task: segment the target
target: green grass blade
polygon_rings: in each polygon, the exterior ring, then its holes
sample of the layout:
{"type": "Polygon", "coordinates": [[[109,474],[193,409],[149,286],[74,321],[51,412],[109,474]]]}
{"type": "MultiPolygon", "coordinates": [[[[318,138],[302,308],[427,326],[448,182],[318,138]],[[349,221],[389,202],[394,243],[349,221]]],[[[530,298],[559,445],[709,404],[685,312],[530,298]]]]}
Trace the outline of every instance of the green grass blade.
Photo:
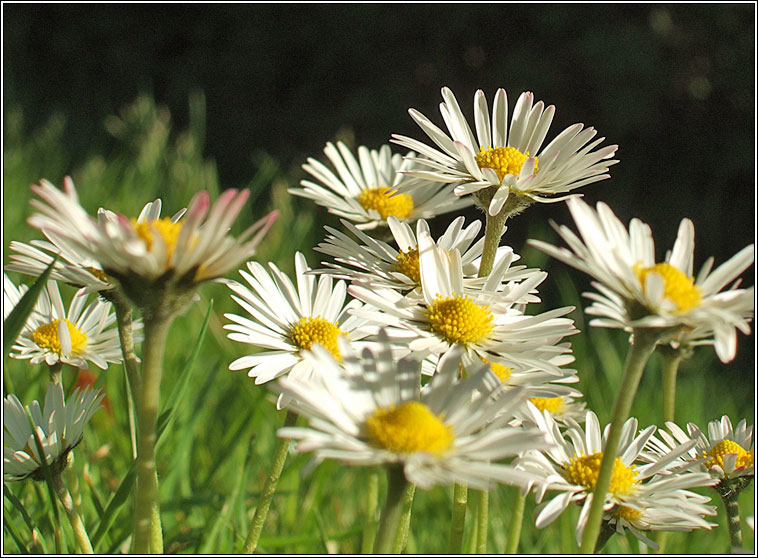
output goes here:
{"type": "Polygon", "coordinates": [[[20,534],[16,531],[15,527],[11,521],[6,520],[4,523],[4,527],[5,529],[14,541],[18,548],[21,554],[31,554],[28,548],[22,541],[20,537],[20,534]]]}
{"type": "Polygon", "coordinates": [[[4,495],[14,507],[18,510],[27,526],[32,533],[35,527],[27,511],[21,502],[10,490],[7,485],[4,484],[4,495]]]}
{"type": "Polygon", "coordinates": [[[136,478],[136,470],[134,461],[121,483],[106,507],[104,512],[100,519],[97,529],[91,539],[92,547],[96,547],[110,527],[116,515],[116,513],[129,497],[136,478]]]}
{"type": "Polygon", "coordinates": [[[54,527],[56,535],[56,553],[67,552],[65,541],[61,534],[61,528],[60,515],[58,507],[58,502],[50,468],[47,462],[44,450],[32,417],[27,410],[27,417],[31,424],[33,432],[34,441],[40,457],[41,467],[43,471],[51,502],[54,520],[54,527]]]}
{"type": "Polygon", "coordinates": [[[208,325],[211,317],[214,302],[212,298],[209,302],[208,309],[203,322],[192,353],[188,359],[180,375],[179,380],[172,391],[164,406],[164,410],[161,414],[158,421],[158,437],[156,443],[156,452],[161,443],[162,439],[161,435],[171,424],[175,418],[175,411],[184,395],[189,384],[189,380],[192,375],[192,370],[197,359],[208,329],[208,325]]]}
{"type": "Polygon", "coordinates": [[[8,354],[12,345],[16,340],[33,309],[41,291],[45,285],[50,274],[57,261],[58,257],[57,254],[47,268],[23,296],[4,321],[4,338],[3,345],[4,357],[8,354]]]}

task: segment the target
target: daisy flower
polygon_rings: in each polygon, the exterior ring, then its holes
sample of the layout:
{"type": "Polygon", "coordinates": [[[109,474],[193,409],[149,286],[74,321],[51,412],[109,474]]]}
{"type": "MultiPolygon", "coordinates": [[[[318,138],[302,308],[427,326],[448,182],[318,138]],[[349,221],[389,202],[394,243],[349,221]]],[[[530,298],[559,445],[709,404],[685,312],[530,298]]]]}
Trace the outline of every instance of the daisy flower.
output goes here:
{"type": "MultiPolygon", "coordinates": [[[[530,450],[517,459],[517,466],[541,482],[534,485],[538,503],[542,502],[547,490],[559,492],[552,499],[540,504],[535,510],[536,527],[541,528],[552,522],[573,502],[581,504],[582,508],[576,530],[577,541],[580,541],[588,516],[608,434],[609,426],[602,432],[596,415],[590,411],[586,413],[584,429],[570,418],[565,421],[568,427],[565,434],[561,433],[555,420],[548,411],[539,412],[533,407],[531,411],[535,422],[552,438],[553,446],[541,452],[530,450]]],[[[656,429],[653,425],[637,434],[637,419],[631,418],[624,423],[610,483],[603,508],[610,519],[613,511],[622,519],[641,519],[632,510],[640,512],[649,507],[656,497],[666,493],[668,497],[679,498],[682,506],[688,497],[675,490],[709,485],[710,481],[704,474],[688,472],[678,458],[693,446],[694,442],[680,445],[657,457],[653,462],[641,465],[635,463],[656,429]]],[[[648,513],[648,522],[654,517],[648,513]]]]}
{"type": "Polygon", "coordinates": [[[269,263],[269,272],[258,262],[247,262],[248,272],[239,271],[248,286],[232,281],[226,282],[233,293],[232,297],[245,311],[247,315],[224,314],[233,323],[225,325],[229,339],[248,345],[268,349],[238,358],[229,365],[230,370],[249,369],[248,376],[255,378],[256,384],[262,384],[286,374],[299,378],[309,378],[313,372],[311,362],[303,359],[303,351],[311,348],[312,343],[322,344],[337,359],[341,358],[338,338],[345,337],[351,341],[363,339],[371,332],[365,326],[365,320],[349,315],[349,311],[362,305],[356,300],[345,304],[346,288],[344,281],[333,282],[332,276],[311,274],[304,256],[298,252],[295,257],[296,287],[290,279],[273,264],[269,263]]]}
{"type": "MultiPolygon", "coordinates": [[[[14,241],[10,242],[10,249],[15,252],[9,255],[11,263],[6,266],[7,270],[37,277],[41,275],[53,261],[55,254],[60,255],[50,274],[51,279],[81,288],[85,288],[87,292],[97,292],[105,295],[116,286],[103,270],[100,264],[63,237],[50,229],[42,229],[48,240],[32,240],[30,244],[14,241]]],[[[158,199],[145,205],[137,220],[138,225],[151,221],[160,220],[162,201],[158,199]]],[[[101,208],[98,212],[104,219],[117,220],[116,213],[101,208]]],[[[66,188],[73,192],[73,183],[70,177],[64,177],[66,188]]],[[[182,210],[171,218],[171,223],[176,223],[187,210],[182,210]]]]}
{"type": "Polygon", "coordinates": [[[60,236],[75,250],[97,262],[107,275],[116,278],[129,296],[140,306],[149,302],[144,299],[157,287],[164,288],[173,287],[182,292],[198,283],[219,278],[254,253],[256,247],[276,219],[276,211],[256,222],[237,238],[230,236],[229,230],[249,195],[248,191],[226,190],[212,206],[205,190],[194,196],[182,220],[175,222],[168,218],[153,218],[156,211],[148,211],[148,218],[141,222],[112,212],[100,212],[97,219],[91,218],[81,206],[73,182],[65,181],[63,193],[45,180],[31,188],[42,200],[33,199],[31,203],[39,211],[28,220],[31,225],[60,236]]]}
{"type": "MultiPolygon", "coordinates": [[[[535,103],[532,92],[522,92],[515,106],[510,126],[508,122],[508,105],[506,91],[500,88],[495,95],[491,122],[487,101],[482,90],[476,92],[474,99],[475,137],[452,91],[446,87],[441,90],[444,101],[440,107],[449,135],[415,109],[408,110],[411,116],[439,149],[402,135],[393,135],[393,142],[418,152],[420,157],[411,159],[425,169],[406,171],[411,176],[448,184],[455,183],[455,195],[463,196],[489,188],[490,194],[483,206],[492,216],[497,215],[511,196],[517,198],[513,203],[524,206],[537,202],[559,202],[569,196],[556,196],[608,177],[607,168],[619,161],[609,159],[617,150],[616,144],[593,151],[605,138],[600,138],[589,143],[597,133],[593,128],[583,129],[583,124],[574,124],[555,137],[545,148],[541,149],[555,112],[554,106],[545,107],[542,101],[535,103]]],[[[410,184],[399,191],[411,191],[421,185],[410,184]]]]}
{"type": "Polygon", "coordinates": [[[688,423],[686,432],[672,422],[666,422],[667,431],[659,430],[660,440],[656,438],[652,440],[647,455],[650,460],[674,446],[692,441],[695,445],[684,459],[691,461],[697,460],[701,469],[708,472],[718,480],[732,480],[742,477],[752,477],[754,473],[754,453],[753,426],[747,426],[745,418],[734,429],[728,416],[724,415],[721,419],[709,423],[707,436],[693,423],[688,423]]]}
{"type": "Polygon", "coordinates": [[[554,227],[571,249],[556,247],[544,242],[533,240],[528,242],[550,255],[594,277],[593,286],[600,292],[584,294],[594,303],[585,311],[599,317],[591,321],[590,325],[619,328],[630,331],[636,328],[670,328],[675,341],[682,331],[694,339],[712,335],[716,352],[723,363],[732,360],[736,353],[736,328],[749,335],[754,303],[754,288],[721,290],[754,262],[754,245],[749,245],[712,272],[713,259],[709,259],[695,279],[693,274],[694,226],[688,218],[681,221],[675,243],[663,262],[656,263],[655,248],[650,227],[636,218],[632,220],[628,231],[605,203],[598,203],[596,211],[580,199],[570,199],[568,205],[581,235],[581,239],[565,226],[554,227]]]}
{"type": "Polygon", "coordinates": [[[529,398],[527,402],[528,409],[525,419],[535,422],[533,418],[535,413],[539,415],[547,411],[555,421],[563,424],[569,419],[575,422],[584,422],[586,411],[586,402],[579,400],[583,395],[577,390],[564,386],[550,384],[550,389],[555,393],[549,394],[552,396],[543,397],[535,396],[529,398]]]}
{"type": "MultiPolygon", "coordinates": [[[[340,221],[362,243],[360,244],[347,235],[330,227],[324,227],[332,234],[314,249],[335,258],[336,263],[322,262],[331,269],[316,271],[329,273],[341,278],[373,285],[380,288],[390,288],[406,293],[420,287],[419,251],[417,237],[424,233],[431,234],[426,219],[417,220],[415,235],[411,226],[393,217],[388,217],[387,222],[394,239],[397,249],[386,243],[371,237],[345,220],[340,221]]],[[[464,228],[464,216],[455,219],[435,244],[446,251],[456,250],[460,251],[464,281],[484,283],[484,279],[477,278],[484,240],[474,241],[481,228],[481,221],[475,221],[464,228]]],[[[502,280],[511,281],[522,279],[535,271],[522,266],[509,266],[502,280]]],[[[508,247],[503,246],[499,250],[501,258],[507,254],[512,263],[520,258],[508,247]]],[[[523,302],[534,302],[537,297],[531,296],[523,302]]]]}
{"type": "Polygon", "coordinates": [[[414,168],[415,164],[398,154],[392,154],[390,145],[384,145],[377,151],[362,146],[358,148],[358,161],[344,143],[338,142],[336,146],[327,142],[324,152],[336,171],[336,175],[327,166],[311,157],[302,167],[319,182],[308,180],[301,181],[302,188],[289,189],[290,193],[314,200],[317,204],[327,208],[329,212],[354,222],[359,229],[368,230],[386,224],[388,217],[392,216],[404,221],[413,221],[459,210],[471,204],[469,200],[462,200],[452,195],[441,186],[422,180],[409,179],[412,183],[421,182],[426,186],[409,194],[396,193],[401,181],[410,181],[403,173],[414,168]]]}
{"type": "MultiPolygon", "coordinates": [[[[49,280],[41,293],[19,336],[12,347],[13,351],[10,356],[19,359],[30,359],[31,364],[45,363],[50,366],[59,362],[86,369],[89,362],[105,370],[109,363],[122,363],[122,352],[117,328],[113,326],[117,320],[111,304],[99,298],[87,305],[88,296],[85,289],[80,289],[72,299],[67,312],[64,307],[57,283],[49,280]]],[[[4,317],[8,315],[28,289],[24,284],[17,288],[4,273],[4,317]]],[[[134,342],[141,341],[142,320],[135,320],[133,324],[134,342]]]]}
{"type": "Polygon", "coordinates": [[[36,400],[30,404],[27,411],[15,395],[11,394],[4,399],[3,414],[4,440],[4,454],[3,465],[5,481],[16,481],[30,477],[35,480],[45,480],[41,457],[38,451],[35,439],[35,431],[41,443],[45,461],[55,474],[66,468],[68,454],[82,439],[84,430],[93,414],[101,407],[102,393],[86,389],[82,391],[75,389],[66,403],[61,384],[49,383],[43,409],[36,400]]]}
{"type": "Polygon", "coordinates": [[[508,258],[501,258],[483,283],[476,285],[464,282],[461,258],[458,250],[446,251],[437,247],[429,234],[423,233],[419,236],[420,268],[422,297],[404,297],[394,290],[354,284],[347,291],[367,304],[366,308],[353,313],[376,323],[405,331],[408,337],[407,350],[424,355],[441,354],[458,345],[463,346],[467,364],[482,359],[507,365],[515,370],[542,370],[561,377],[567,374],[551,361],[570,352],[568,344],[557,344],[565,336],[577,333],[572,320],[560,317],[574,309],[567,307],[532,316],[526,316],[517,307],[524,296],[532,291],[547,275],[538,271],[522,281],[503,288],[502,281],[510,262],[508,258]]]}
{"type": "Polygon", "coordinates": [[[530,447],[545,447],[545,437],[538,430],[506,426],[514,408],[522,404],[518,391],[505,392],[502,388],[490,390],[486,381],[489,368],[483,364],[466,379],[457,381],[461,355],[461,348],[454,349],[441,358],[438,371],[427,386],[420,388],[418,361],[411,357],[398,360],[393,352],[386,333],[380,332],[376,351],[366,349],[358,356],[343,342],[344,355],[341,363],[319,345],[303,356],[318,373],[309,381],[289,375],[279,380],[278,389],[293,398],[293,410],[308,418],[310,426],[283,428],[278,431],[279,437],[299,439],[296,451],[314,452],[317,460],[336,459],[350,465],[402,465],[407,480],[423,489],[460,482],[478,489],[489,489],[494,482],[524,485],[530,478],[508,465],[490,463],[511,457],[530,447]]]}

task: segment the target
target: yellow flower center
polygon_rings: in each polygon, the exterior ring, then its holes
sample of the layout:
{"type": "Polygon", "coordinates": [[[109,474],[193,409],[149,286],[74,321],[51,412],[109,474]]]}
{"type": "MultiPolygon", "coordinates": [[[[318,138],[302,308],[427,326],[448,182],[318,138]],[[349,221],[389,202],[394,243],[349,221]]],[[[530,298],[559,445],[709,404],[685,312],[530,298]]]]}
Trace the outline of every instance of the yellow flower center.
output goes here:
{"type": "Polygon", "coordinates": [[[417,284],[420,284],[420,277],[419,254],[418,249],[411,249],[406,252],[401,250],[396,259],[394,266],[394,270],[404,274],[405,275],[417,284]]]}
{"type": "Polygon", "coordinates": [[[723,471],[726,471],[724,464],[724,457],[728,454],[737,454],[737,461],[735,467],[739,469],[753,466],[754,462],[754,451],[747,451],[737,443],[731,440],[725,439],[716,444],[710,451],[704,453],[702,456],[711,458],[703,464],[709,469],[717,464],[723,471]]]}
{"type": "Polygon", "coordinates": [[[439,294],[428,310],[428,317],[432,331],[449,343],[475,343],[487,337],[492,331],[493,316],[488,306],[478,306],[467,297],[457,296],[454,292],[452,298],[442,298],[439,294]]]}
{"type": "Polygon", "coordinates": [[[110,282],[109,276],[103,271],[97,268],[90,266],[84,268],[94,276],[104,282],[110,282]]]}
{"type": "Polygon", "coordinates": [[[618,505],[613,511],[613,516],[619,519],[623,519],[629,521],[637,521],[642,517],[643,513],[636,509],[630,507],[618,505]]]}
{"type": "MultiPolygon", "coordinates": [[[[62,319],[57,319],[49,323],[38,327],[32,334],[33,341],[41,348],[50,350],[61,355],[61,345],[58,330],[58,326],[62,319]]],[[[76,326],[67,319],[64,320],[67,327],[72,347],[71,354],[82,354],[86,348],[87,342],[87,338],[86,334],[78,330],[76,326]]]]}
{"type": "Polygon", "coordinates": [[[147,250],[150,251],[152,247],[154,239],[154,235],[156,231],[161,238],[166,248],[167,256],[167,263],[170,262],[173,253],[182,228],[182,223],[173,223],[170,218],[161,218],[151,221],[138,223],[136,219],[131,219],[131,222],[138,236],[145,242],[147,250]]]}
{"type": "Polygon", "coordinates": [[[407,194],[398,194],[393,190],[385,186],[380,187],[361,190],[358,200],[362,207],[367,211],[372,209],[377,211],[383,220],[387,220],[388,217],[393,216],[399,219],[403,219],[410,216],[414,208],[413,198],[407,194]]]}
{"type": "MultiPolygon", "coordinates": [[[[482,146],[479,153],[475,157],[477,163],[480,168],[491,168],[497,173],[498,179],[502,181],[503,177],[509,174],[514,175],[519,175],[524,163],[529,157],[529,151],[525,154],[512,147],[497,147],[493,148],[489,146],[486,147],[482,146]]],[[[536,174],[538,169],[537,158],[535,158],[535,162],[534,173],[536,174]]]]}
{"type": "Polygon", "coordinates": [[[688,277],[678,269],[667,263],[660,263],[648,268],[643,268],[640,262],[633,267],[641,283],[644,291],[645,280],[649,272],[655,272],[663,278],[665,283],[664,297],[670,300],[676,304],[678,311],[683,312],[691,309],[699,305],[701,301],[701,296],[699,288],[694,283],[694,277],[688,277]]]}
{"type": "Polygon", "coordinates": [[[415,401],[410,401],[398,406],[393,405],[387,408],[378,408],[366,421],[366,427],[371,440],[379,446],[396,453],[404,453],[423,452],[439,455],[443,454],[450,446],[455,438],[451,426],[446,426],[442,420],[443,415],[436,416],[422,403],[415,401]]]}
{"type": "MultiPolygon", "coordinates": [[[[574,456],[568,465],[564,467],[563,475],[566,480],[576,485],[582,486],[590,490],[594,490],[603,457],[603,452],[598,452],[590,455],[574,456]]],[[[614,462],[609,489],[609,493],[619,496],[623,496],[632,493],[637,483],[637,474],[633,466],[629,467],[622,462],[621,458],[617,457],[614,462]]]]}
{"type": "Polygon", "coordinates": [[[512,369],[505,365],[495,362],[490,361],[486,359],[480,357],[485,364],[489,364],[491,370],[499,379],[502,383],[506,383],[510,377],[512,373],[512,369]]]}
{"type": "Polygon", "coordinates": [[[558,414],[562,412],[564,408],[564,402],[563,397],[557,396],[559,397],[547,398],[538,398],[540,397],[531,398],[530,400],[541,412],[546,410],[553,414],[558,414]]]}
{"type": "Polygon", "coordinates": [[[345,334],[333,323],[320,316],[314,317],[303,317],[290,328],[290,341],[301,350],[310,350],[312,343],[317,343],[325,347],[338,362],[342,360],[337,341],[338,337],[345,334]]]}

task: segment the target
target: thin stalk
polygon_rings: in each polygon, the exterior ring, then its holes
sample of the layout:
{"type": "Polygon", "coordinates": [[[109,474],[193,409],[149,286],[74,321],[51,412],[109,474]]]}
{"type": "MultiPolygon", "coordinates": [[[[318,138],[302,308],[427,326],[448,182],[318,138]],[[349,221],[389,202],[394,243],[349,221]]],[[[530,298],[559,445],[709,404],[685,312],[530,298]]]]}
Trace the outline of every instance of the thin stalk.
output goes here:
{"type": "Polygon", "coordinates": [[[449,554],[461,554],[465,525],[466,509],[468,497],[468,490],[467,486],[456,483],[454,489],[453,509],[452,511],[449,554]]]}
{"type": "Polygon", "coordinates": [[[725,494],[721,494],[722,500],[724,504],[726,514],[726,518],[730,539],[730,552],[734,554],[743,550],[743,540],[740,523],[740,518],[738,498],[738,491],[734,490],[730,490],[725,494]]]}
{"type": "Polygon", "coordinates": [[[132,309],[128,302],[117,296],[113,302],[115,310],[126,378],[128,407],[127,411],[129,422],[133,456],[136,458],[137,453],[135,420],[134,415],[134,406],[141,384],[138,361],[134,347],[132,317],[132,309]]]}
{"type": "Polygon", "coordinates": [[[62,368],[63,364],[60,360],[53,364],[48,366],[50,378],[50,382],[57,385],[61,384],[62,380],[62,368]]]}
{"type": "Polygon", "coordinates": [[[395,545],[396,534],[402,517],[403,505],[405,498],[407,483],[402,465],[395,465],[387,468],[388,485],[386,502],[382,514],[374,550],[374,554],[389,554],[395,545]]]}
{"type": "Polygon", "coordinates": [[[378,498],[379,470],[374,467],[369,473],[368,484],[367,482],[366,516],[361,545],[361,554],[370,554],[373,549],[377,528],[376,514],[378,507],[378,498]]]}
{"type": "MultiPolygon", "coordinates": [[[[282,438],[279,441],[274,453],[271,469],[268,476],[265,481],[256,509],[249,532],[244,544],[243,553],[252,554],[257,547],[266,517],[278,483],[286,458],[290,443],[290,439],[282,438]]],[[[297,414],[291,411],[287,411],[284,422],[284,427],[289,427],[294,426],[297,420],[297,414]]]]}
{"type": "Polygon", "coordinates": [[[150,550],[156,553],[162,552],[162,542],[156,535],[155,519],[159,517],[159,498],[155,454],[156,430],[159,405],[163,359],[168,331],[172,320],[170,315],[160,311],[154,313],[145,325],[144,359],[140,389],[135,399],[137,404],[138,445],[137,466],[137,493],[135,509],[135,527],[132,553],[145,554],[150,550]]]}
{"type": "Polygon", "coordinates": [[[82,554],[93,554],[93,549],[85,527],[80,516],[75,509],[72,498],[63,481],[60,472],[53,474],[53,484],[59,500],[63,508],[67,515],[75,536],[79,549],[82,554]]]}
{"type": "Polygon", "coordinates": [[[513,501],[512,512],[505,552],[505,554],[516,554],[518,547],[523,521],[526,497],[521,493],[521,489],[517,487],[515,489],[516,493],[513,501]]]}
{"type": "Polygon", "coordinates": [[[599,535],[603,516],[603,506],[610,483],[612,470],[616,456],[623,426],[629,416],[631,408],[645,365],[653,351],[661,333],[653,329],[637,328],[634,332],[627,357],[624,372],[612,413],[610,429],[603,453],[603,457],[595,486],[593,499],[582,539],[580,553],[589,554],[593,552],[599,535]]]}
{"type": "Polygon", "coordinates": [[[663,358],[663,416],[664,422],[674,422],[675,418],[676,382],[678,369],[683,357],[682,352],[668,348],[660,351],[663,358]]]}
{"type": "Polygon", "coordinates": [[[400,554],[406,545],[409,534],[412,506],[416,485],[407,482],[403,495],[402,507],[400,521],[392,548],[392,554],[400,554]]]}
{"type": "Polygon", "coordinates": [[[478,554],[486,554],[488,530],[489,491],[485,490],[478,491],[479,497],[479,501],[477,511],[477,518],[476,541],[475,552],[478,554]]]}

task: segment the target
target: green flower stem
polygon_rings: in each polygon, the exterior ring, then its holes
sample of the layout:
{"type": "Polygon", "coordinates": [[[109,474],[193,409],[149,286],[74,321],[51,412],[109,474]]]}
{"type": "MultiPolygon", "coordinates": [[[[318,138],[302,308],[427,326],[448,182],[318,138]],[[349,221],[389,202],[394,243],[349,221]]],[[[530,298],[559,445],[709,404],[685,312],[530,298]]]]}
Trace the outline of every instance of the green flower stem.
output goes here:
{"type": "Polygon", "coordinates": [[[370,554],[373,549],[377,528],[376,514],[378,507],[378,498],[379,470],[374,467],[369,473],[366,494],[366,516],[361,545],[361,554],[370,554]]]}
{"type": "Polygon", "coordinates": [[[492,216],[487,213],[486,218],[484,244],[479,272],[477,276],[482,277],[489,275],[493,268],[497,252],[508,215],[505,211],[501,211],[498,215],[492,216]]]}
{"type": "Polygon", "coordinates": [[[730,539],[730,553],[737,553],[743,549],[743,540],[740,523],[740,516],[738,498],[739,490],[730,490],[725,492],[719,491],[725,508],[726,518],[730,539]]]}
{"type": "MultiPolygon", "coordinates": [[[[251,524],[250,530],[244,544],[243,553],[252,554],[257,547],[266,517],[278,483],[286,458],[290,444],[290,440],[282,437],[279,441],[274,453],[272,465],[268,476],[265,481],[251,524]]],[[[294,426],[297,420],[297,414],[288,410],[284,420],[284,427],[289,427],[294,426]]]]}
{"type": "Polygon", "coordinates": [[[468,496],[468,490],[467,486],[456,483],[454,489],[453,508],[452,512],[449,553],[452,554],[461,554],[464,532],[466,511],[468,496]]]}
{"type": "Polygon", "coordinates": [[[513,501],[512,512],[505,552],[505,554],[516,554],[517,552],[522,527],[526,496],[521,493],[521,489],[517,487],[514,489],[516,493],[513,501]]]}
{"type": "Polygon", "coordinates": [[[50,382],[56,385],[61,384],[62,380],[62,368],[63,364],[60,360],[53,365],[49,365],[50,382]]]}
{"type": "Polygon", "coordinates": [[[82,554],[94,554],[93,549],[84,524],[76,510],[71,496],[62,479],[60,472],[53,474],[53,484],[59,500],[63,508],[67,515],[75,536],[79,549],[82,554]]]}
{"type": "Polygon", "coordinates": [[[403,514],[404,501],[406,498],[406,490],[408,483],[406,479],[402,465],[395,465],[387,468],[388,484],[386,502],[382,514],[378,533],[374,550],[374,554],[389,554],[393,549],[395,545],[396,534],[399,529],[400,522],[403,514]]]}
{"type": "Polygon", "coordinates": [[[145,322],[145,337],[141,385],[136,397],[138,436],[137,473],[137,493],[135,509],[135,526],[132,553],[137,554],[145,554],[149,551],[162,554],[162,537],[156,536],[156,531],[161,529],[154,524],[159,517],[159,497],[155,456],[156,428],[159,408],[160,388],[163,359],[168,331],[172,320],[172,314],[158,307],[145,322]]]}
{"type": "Polygon", "coordinates": [[[682,352],[668,348],[661,351],[663,358],[663,418],[664,422],[674,422],[675,418],[676,382],[678,369],[683,357],[682,352]]]}
{"type": "Polygon", "coordinates": [[[477,518],[476,541],[475,552],[478,554],[486,554],[488,530],[489,491],[485,490],[478,491],[479,499],[477,511],[477,518]]]}
{"type": "Polygon", "coordinates": [[[133,455],[136,459],[137,452],[136,437],[136,428],[134,414],[134,403],[140,390],[141,384],[138,361],[134,347],[132,319],[132,308],[121,296],[115,296],[113,300],[117,321],[118,331],[121,345],[127,388],[126,392],[128,404],[127,415],[128,415],[133,455]]]}
{"type": "Polygon", "coordinates": [[[392,554],[400,554],[406,545],[409,535],[412,505],[416,487],[415,484],[407,483],[403,494],[403,498],[401,514],[399,526],[396,533],[392,549],[392,554]]]}
{"type": "Polygon", "coordinates": [[[597,479],[592,503],[583,535],[580,553],[589,554],[593,552],[599,535],[603,516],[603,506],[610,483],[612,470],[619,444],[621,432],[624,424],[628,418],[644,368],[662,332],[653,329],[636,328],[633,333],[622,379],[613,409],[610,429],[603,453],[603,457],[597,479]]]}

